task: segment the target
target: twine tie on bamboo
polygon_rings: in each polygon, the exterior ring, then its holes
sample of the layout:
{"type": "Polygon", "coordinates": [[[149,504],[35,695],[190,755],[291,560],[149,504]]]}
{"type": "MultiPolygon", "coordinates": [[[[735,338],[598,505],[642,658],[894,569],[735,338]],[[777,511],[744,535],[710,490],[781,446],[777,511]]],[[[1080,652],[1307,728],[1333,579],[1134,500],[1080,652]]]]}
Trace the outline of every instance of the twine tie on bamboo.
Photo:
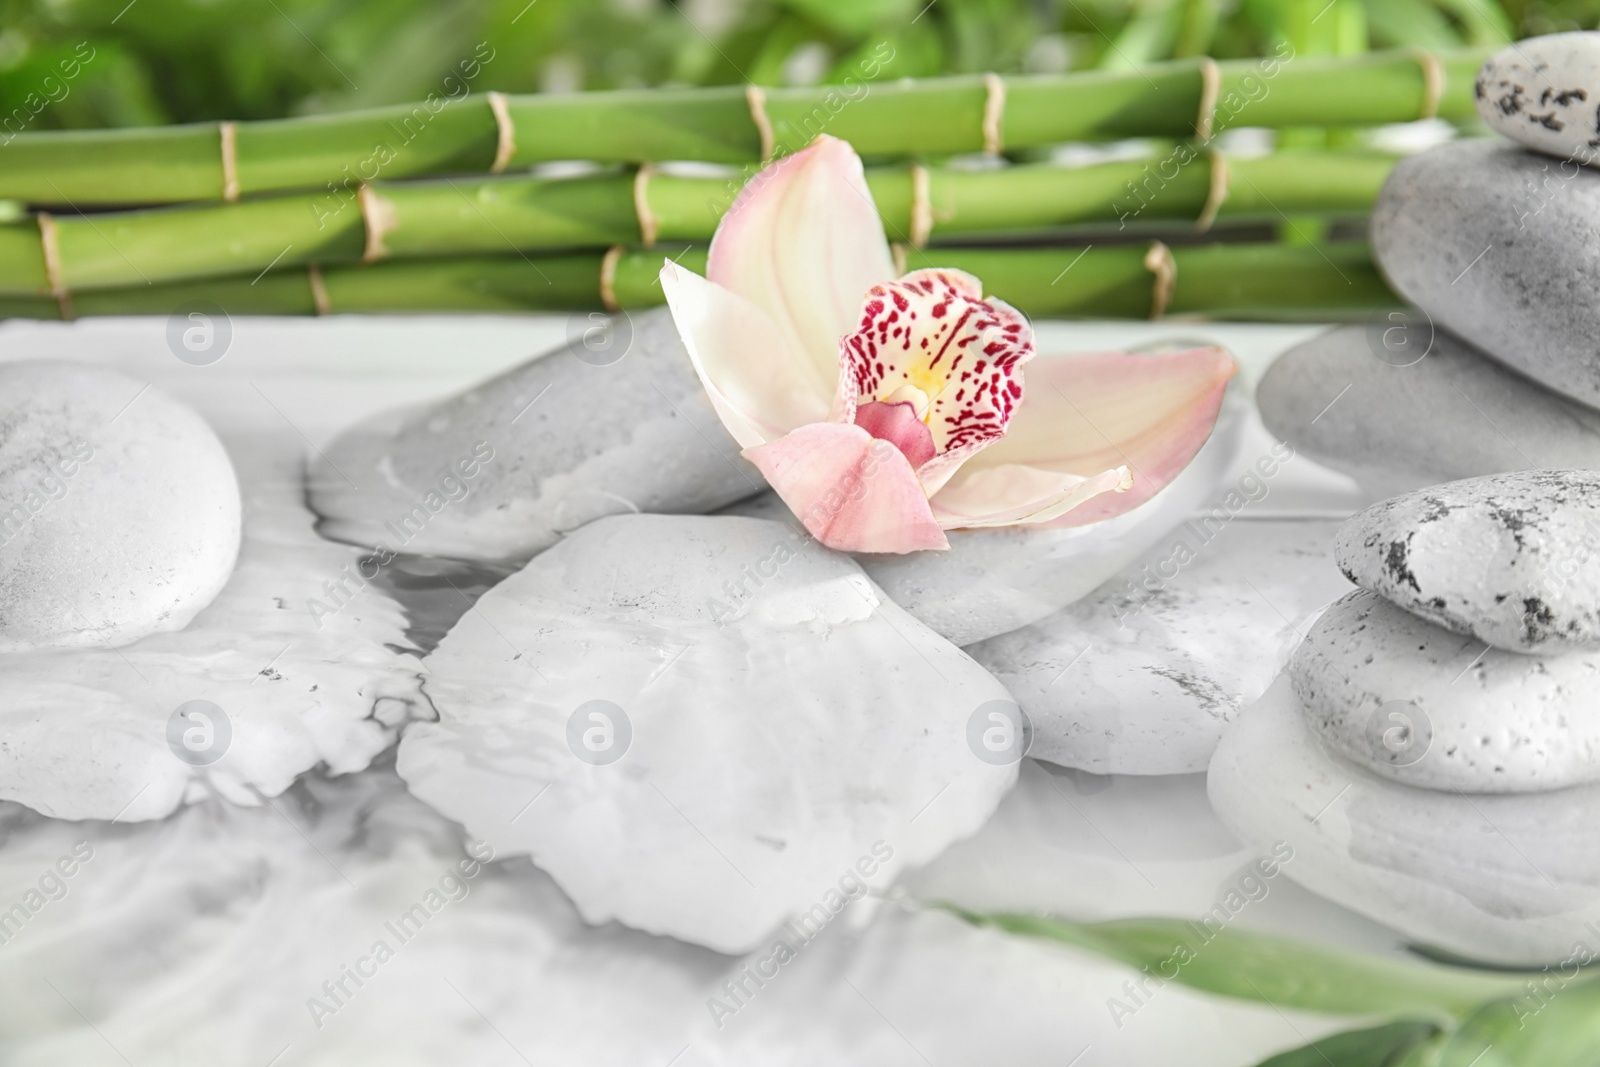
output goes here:
{"type": "Polygon", "coordinates": [[[615,278],[619,262],[625,250],[623,245],[615,245],[608,249],[601,262],[599,277],[599,293],[603,307],[610,313],[614,314],[622,310],[616,298],[615,291],[615,278]]]}
{"type": "Polygon", "coordinates": [[[775,137],[773,128],[765,108],[766,99],[764,91],[760,87],[753,84],[747,84],[745,92],[746,99],[752,120],[760,136],[760,161],[765,162],[771,159],[775,150],[775,137]]]}
{"type": "Polygon", "coordinates": [[[900,242],[893,242],[890,247],[893,265],[897,277],[903,277],[907,272],[907,246],[900,242]]]}
{"type": "Polygon", "coordinates": [[[912,164],[910,171],[912,190],[912,197],[909,240],[910,245],[919,250],[925,248],[930,238],[934,222],[930,196],[930,175],[926,167],[921,164],[912,164]]]}
{"type": "Polygon", "coordinates": [[[1214,148],[1207,148],[1207,155],[1210,161],[1209,185],[1207,198],[1196,223],[1196,231],[1200,233],[1208,232],[1214,223],[1218,213],[1228,196],[1231,173],[1227,159],[1214,148]]]}
{"type": "Polygon", "coordinates": [[[365,240],[361,263],[371,263],[386,256],[388,251],[384,243],[385,236],[400,224],[393,203],[374,192],[370,186],[364,184],[357,187],[357,198],[365,229],[365,240]]]}
{"type": "Polygon", "coordinates": [[[230,121],[219,124],[219,137],[223,185],[223,200],[230,203],[238,201],[240,194],[237,165],[237,124],[230,121]]]}
{"type": "Polygon", "coordinates": [[[325,316],[331,313],[331,305],[322,274],[318,264],[312,263],[307,266],[308,283],[316,316],[325,316]]]}
{"type": "Polygon", "coordinates": [[[513,158],[516,148],[514,124],[509,110],[506,94],[490,90],[486,95],[488,104],[495,119],[497,139],[495,156],[488,173],[497,174],[504,172],[513,158]]]}
{"type": "Polygon", "coordinates": [[[38,212],[36,217],[39,230],[45,275],[50,294],[56,301],[61,317],[65,320],[73,320],[75,316],[70,294],[64,282],[61,267],[56,224],[53,216],[45,212],[38,212]]]}
{"type": "Polygon", "coordinates": [[[991,72],[984,74],[984,84],[986,92],[982,123],[983,151],[991,155],[999,155],[1003,149],[1002,127],[1006,96],[1005,84],[998,74],[991,72]]]}
{"type": "Polygon", "coordinates": [[[659,223],[648,203],[648,183],[655,170],[651,164],[645,162],[636,171],[632,189],[632,196],[642,241],[643,247],[650,248],[655,245],[659,231],[659,223]]]}
{"type": "Polygon", "coordinates": [[[1152,298],[1150,320],[1158,320],[1164,316],[1174,294],[1177,270],[1177,265],[1169,247],[1161,241],[1153,241],[1143,259],[1143,266],[1153,274],[1152,298]]]}
{"type": "Polygon", "coordinates": [[[1423,50],[1414,50],[1413,56],[1421,69],[1424,85],[1424,97],[1417,121],[1432,119],[1437,116],[1444,90],[1445,76],[1444,67],[1438,56],[1431,52],[1423,50]]]}
{"type": "Polygon", "coordinates": [[[1221,88],[1221,71],[1216,61],[1209,57],[1203,57],[1200,68],[1201,82],[1200,102],[1194,127],[1196,140],[1202,143],[1209,141],[1213,135],[1215,115],[1221,88]]]}

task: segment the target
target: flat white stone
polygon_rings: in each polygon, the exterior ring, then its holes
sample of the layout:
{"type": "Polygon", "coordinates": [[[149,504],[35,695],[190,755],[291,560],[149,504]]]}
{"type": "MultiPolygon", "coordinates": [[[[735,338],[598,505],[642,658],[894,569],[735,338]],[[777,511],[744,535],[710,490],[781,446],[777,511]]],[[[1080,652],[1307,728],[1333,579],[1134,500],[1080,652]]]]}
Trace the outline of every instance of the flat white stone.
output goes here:
{"type": "MultiPolygon", "coordinates": [[[[1571,162],[1560,162],[1496,140],[1469,137],[1401,160],[1391,172],[1372,211],[1372,253],[1394,291],[1488,354],[1550,388],[1588,404],[1600,407],[1600,354],[1593,339],[1600,333],[1600,307],[1589,296],[1600,287],[1600,171],[1571,162]]],[[[1566,465],[1534,453],[1529,462],[1547,466],[1566,465]]]]}
{"type": "Polygon", "coordinates": [[[1002,686],[967,656],[888,601],[849,558],[800,539],[784,525],[747,518],[640,515],[602,519],[575,532],[487,593],[428,657],[426,688],[440,721],[412,725],[401,742],[398,769],[416,794],[506,854],[528,854],[555,878],[591,923],[610,920],[729,952],[748,951],[810,908],[860,859],[887,878],[924,863],[983,824],[1015,779],[1022,738],[1009,764],[979,757],[988,707],[1014,708],[1002,686]]]}
{"type": "Polygon", "coordinates": [[[1475,101],[1479,115],[1493,129],[1531,149],[1592,164],[1600,154],[1600,123],[1596,110],[1600,105],[1600,32],[1570,32],[1531,37],[1494,53],[1482,66],[1475,85],[1475,101]]]}
{"type": "Polygon", "coordinates": [[[1103,774],[1181,774],[1204,770],[1226,725],[1266,690],[1300,640],[1307,617],[1349,588],[1332,562],[1333,520],[1253,520],[1245,509],[1238,518],[1219,508],[1216,514],[1187,520],[1144,556],[1088,596],[1045,620],[970,647],[973,657],[997,675],[1029,715],[1035,730],[1030,756],[1103,774]]]}
{"type": "Polygon", "coordinates": [[[143,381],[85,364],[43,360],[0,363],[0,653],[51,647],[118,646],[152,633],[182,629],[217,595],[235,565],[240,539],[240,492],[229,458],[215,434],[197,413],[143,381]]]}
{"type": "Polygon", "coordinates": [[[1023,526],[948,531],[949,551],[859,556],[863,569],[903,608],[954,643],[964,646],[1028,625],[1080,599],[1161,540],[1165,533],[1212,499],[1234,460],[1250,402],[1243,386],[1230,384],[1215,430],[1188,466],[1158,494],[1122,515],[1091,525],[1053,529],[1023,526]]]}
{"type": "Polygon", "coordinates": [[[1527,470],[1453,482],[1382,502],[1353,517],[1340,531],[1336,548],[1340,567],[1351,580],[1413,613],[1456,632],[1472,636],[1498,648],[1531,653],[1554,653],[1600,650],[1600,472],[1577,470],[1527,470]]]}
{"type": "Polygon", "coordinates": [[[1385,318],[1370,326],[1342,326],[1287,350],[1267,371],[1257,389],[1257,402],[1266,428],[1310,459],[1355,478],[1375,501],[1442,482],[1530,467],[1600,468],[1600,411],[1537,385],[1444,331],[1430,329],[1423,318],[1406,327],[1403,317],[1390,326],[1385,318]]]}
{"type": "Polygon", "coordinates": [[[1497,650],[1476,639],[1451,632],[1408,613],[1367,590],[1355,590],[1326,609],[1289,661],[1289,672],[1297,696],[1305,705],[1311,729],[1337,750],[1379,774],[1421,788],[1478,793],[1535,792],[1600,780],[1600,717],[1593,698],[1600,689],[1600,654],[1583,653],[1538,657],[1497,650]]]}
{"type": "Polygon", "coordinates": [[[309,495],[326,537],[401,552],[481,560],[526,559],[593,518],[632,512],[705,512],[766,489],[764,478],[744,460],[710,405],[667,309],[638,314],[609,347],[592,351],[581,337],[446,399],[378,414],[339,435],[311,465],[309,495]]]}
{"type": "Polygon", "coordinates": [[[405,620],[397,604],[360,577],[374,570],[358,550],[319,538],[302,497],[302,438],[280,420],[271,432],[229,433],[228,444],[237,463],[243,495],[243,542],[233,574],[216,598],[181,631],[155,634],[118,649],[62,649],[0,655],[0,796],[60,819],[114,819],[124,822],[164,818],[182,803],[215,793],[239,805],[258,805],[285,790],[297,776],[320,764],[339,774],[360,770],[395,738],[400,717],[427,709],[418,692],[418,660],[403,651],[405,620]],[[210,702],[209,727],[187,715],[173,723],[181,707],[196,700],[210,702]]]}
{"type": "Polygon", "coordinates": [[[1216,751],[1208,776],[1208,793],[1219,818],[1240,838],[1260,849],[1279,840],[1292,844],[1296,857],[1284,870],[1289,877],[1340,904],[1398,929],[1414,942],[1490,963],[1539,966],[1565,960],[1580,939],[1594,946],[1600,925],[1600,787],[1590,786],[1516,796],[1476,796],[1414,788],[1387,780],[1326,751],[1308,728],[1304,711],[1284,676],[1230,728],[1216,751]]]}

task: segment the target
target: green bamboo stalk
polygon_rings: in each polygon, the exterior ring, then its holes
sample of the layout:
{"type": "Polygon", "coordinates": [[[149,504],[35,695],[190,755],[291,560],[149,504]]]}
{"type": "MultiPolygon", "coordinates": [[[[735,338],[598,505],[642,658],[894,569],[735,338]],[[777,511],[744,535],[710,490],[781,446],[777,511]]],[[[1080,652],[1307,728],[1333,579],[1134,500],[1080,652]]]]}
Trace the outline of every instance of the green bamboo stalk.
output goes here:
{"type": "MultiPolygon", "coordinates": [[[[1360,317],[1398,304],[1377,273],[1364,243],[1341,243],[1319,249],[1278,245],[1218,244],[1172,249],[1177,275],[1167,315],[1278,321],[1320,321],[1360,317]]],[[[317,274],[331,313],[574,311],[599,308],[603,253],[422,259],[320,269],[317,274]]],[[[910,253],[908,268],[937,265],[970,271],[983,280],[986,289],[1036,317],[1149,318],[1154,310],[1154,276],[1146,264],[1147,245],[1098,248],[949,248],[910,253]]],[[[309,269],[275,270],[255,278],[240,276],[92,291],[72,296],[76,315],[170,315],[202,301],[233,315],[313,315],[320,311],[309,269]]],[[[616,259],[611,290],[622,309],[643,309],[664,301],[657,275],[667,255],[691,270],[705,271],[704,247],[631,249],[616,259]]],[[[40,296],[0,297],[0,317],[55,319],[63,317],[57,300],[40,296]]]]}
{"type": "MultiPolygon", "coordinates": [[[[487,171],[496,158],[500,129],[486,93],[344,114],[236,124],[236,180],[243,195],[308,188],[337,193],[363,182],[487,171]]],[[[764,144],[742,86],[697,89],[621,91],[504,97],[515,134],[512,168],[565,158],[615,163],[680,160],[757,164],[764,144]]],[[[208,124],[146,129],[23,132],[0,143],[0,198],[67,207],[223,199],[225,182],[219,126],[208,124]]],[[[987,82],[977,75],[878,83],[871,63],[843,86],[766,89],[764,107],[778,151],[799,149],[821,131],[849,140],[865,157],[933,157],[983,150],[987,82]]],[[[1393,51],[1358,57],[1220,60],[1214,126],[1368,126],[1416,119],[1425,109],[1428,83],[1416,54],[1393,51]]],[[[1074,141],[1143,136],[1180,138],[1194,135],[1210,60],[1185,59],[1132,70],[1004,77],[1003,143],[1016,150],[1074,141]]],[[[1450,120],[1472,117],[1474,75],[1490,50],[1479,48],[1438,54],[1443,81],[1437,112],[1450,120]]]]}
{"type": "MultiPolygon", "coordinates": [[[[1072,169],[1040,164],[988,170],[928,169],[934,239],[1049,233],[1069,227],[1198,220],[1219,179],[1226,178],[1227,194],[1217,215],[1224,220],[1277,219],[1283,211],[1350,217],[1368,211],[1394,162],[1392,157],[1361,153],[1322,153],[1234,160],[1225,164],[1182,143],[1150,162],[1117,162],[1072,169]]],[[[275,196],[240,202],[61,216],[53,220],[60,283],[71,293],[230,274],[258,274],[270,267],[357,262],[368,248],[367,223],[354,196],[275,196]]],[[[604,174],[570,179],[511,177],[374,183],[366,194],[390,227],[382,236],[383,258],[395,259],[614,246],[642,240],[632,174],[604,174]]],[[[655,173],[642,187],[660,239],[671,242],[706,242],[737,191],[738,179],[655,173]]],[[[37,221],[0,226],[0,295],[50,293],[37,221]]],[[[913,177],[908,165],[869,170],[868,181],[888,234],[904,241],[912,231],[913,177]]]]}

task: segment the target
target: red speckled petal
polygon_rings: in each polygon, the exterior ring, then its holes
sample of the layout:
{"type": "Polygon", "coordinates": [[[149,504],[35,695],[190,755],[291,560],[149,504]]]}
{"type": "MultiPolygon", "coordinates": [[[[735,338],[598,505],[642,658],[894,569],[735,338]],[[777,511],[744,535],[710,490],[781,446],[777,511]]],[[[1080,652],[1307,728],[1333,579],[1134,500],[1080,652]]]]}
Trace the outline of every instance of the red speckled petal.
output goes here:
{"type": "Polygon", "coordinates": [[[860,400],[900,401],[915,391],[927,404],[925,417],[938,453],[966,456],[1002,437],[1023,394],[1022,365],[1034,356],[1032,330],[1023,316],[1001,300],[983,300],[978,279],[957,270],[914,271],[899,281],[873,286],[863,303],[857,328],[840,342],[842,378],[848,378],[849,388],[841,387],[840,400],[852,390],[860,400]]]}
{"type": "Polygon", "coordinates": [[[820,543],[839,551],[893,553],[949,548],[910,463],[899,450],[857,426],[828,422],[804,426],[768,444],[746,449],[742,454],[756,465],[782,499],[820,543]]]}

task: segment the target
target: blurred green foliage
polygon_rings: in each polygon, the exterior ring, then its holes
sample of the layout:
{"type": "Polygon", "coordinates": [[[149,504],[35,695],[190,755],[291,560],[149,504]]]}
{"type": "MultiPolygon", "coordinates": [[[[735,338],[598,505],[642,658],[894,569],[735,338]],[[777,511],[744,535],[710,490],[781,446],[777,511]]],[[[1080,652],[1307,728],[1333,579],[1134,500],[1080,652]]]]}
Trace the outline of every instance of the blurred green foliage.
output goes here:
{"type": "Polygon", "coordinates": [[[345,109],[422,98],[485,42],[493,54],[473,88],[516,92],[751,81],[763,84],[803,84],[844,76],[859,55],[887,41],[894,46],[892,77],[980,71],[1044,71],[1132,65],[1175,56],[1259,54],[1287,38],[1303,53],[1343,54],[1403,44],[1440,48],[1598,25],[1600,0],[434,0],[0,0],[0,115],[26,110],[28,128],[68,128],[273,117],[345,109]]]}

